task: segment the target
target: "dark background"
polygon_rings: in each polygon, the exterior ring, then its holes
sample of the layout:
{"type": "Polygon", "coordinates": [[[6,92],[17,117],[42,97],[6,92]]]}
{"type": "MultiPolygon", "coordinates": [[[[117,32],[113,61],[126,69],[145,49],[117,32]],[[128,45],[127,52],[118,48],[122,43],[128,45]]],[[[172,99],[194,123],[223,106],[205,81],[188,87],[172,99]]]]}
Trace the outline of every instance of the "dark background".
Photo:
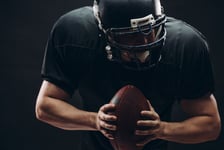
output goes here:
{"type": "MultiPolygon", "coordinates": [[[[1,74],[0,79],[0,130],[0,150],[12,150],[16,149],[23,150],[79,150],[80,131],[66,131],[52,127],[35,119],[35,102],[39,89],[41,83],[40,72],[45,45],[52,26],[59,16],[73,9],[86,5],[92,5],[92,0],[87,0],[83,1],[79,0],[22,0],[18,1],[14,0],[2,0],[0,4],[0,70],[1,74]]],[[[222,20],[223,18],[221,6],[221,0],[161,0],[166,10],[166,14],[184,20],[200,30],[207,38],[209,42],[211,50],[211,58],[213,63],[216,86],[216,91],[215,95],[217,99],[222,119],[223,113],[224,106],[223,102],[224,96],[224,72],[223,68],[224,62],[223,58],[224,54],[223,47],[224,42],[223,35],[224,33],[222,20]]],[[[185,150],[190,149],[218,150],[219,148],[224,146],[223,139],[223,131],[217,141],[200,144],[189,145],[175,144],[171,144],[172,150],[179,149],[185,150]]],[[[174,119],[182,119],[182,115],[177,105],[174,110],[174,119]]]]}

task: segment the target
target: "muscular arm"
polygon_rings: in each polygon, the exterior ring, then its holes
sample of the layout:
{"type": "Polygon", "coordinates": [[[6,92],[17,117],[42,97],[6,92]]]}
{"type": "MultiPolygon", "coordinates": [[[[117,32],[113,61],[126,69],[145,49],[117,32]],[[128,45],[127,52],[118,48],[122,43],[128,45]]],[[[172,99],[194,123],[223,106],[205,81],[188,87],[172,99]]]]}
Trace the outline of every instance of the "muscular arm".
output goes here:
{"type": "Polygon", "coordinates": [[[162,126],[164,127],[163,132],[163,133],[160,138],[163,139],[170,141],[181,143],[188,143],[190,144],[204,142],[212,140],[215,140],[218,136],[220,132],[221,125],[220,124],[220,119],[215,98],[213,95],[207,95],[205,96],[195,100],[182,100],[181,102],[181,106],[184,112],[188,114],[189,118],[181,122],[171,123],[166,122],[162,122],[162,126]]]}
{"type": "Polygon", "coordinates": [[[136,123],[140,126],[146,126],[150,128],[144,130],[136,130],[136,135],[145,135],[149,137],[144,140],[136,144],[139,146],[143,146],[149,142],[156,139],[161,139],[174,142],[180,143],[191,144],[205,142],[215,140],[219,135],[221,128],[220,118],[215,98],[214,96],[209,94],[205,96],[198,99],[192,100],[182,100],[181,105],[184,112],[188,114],[188,118],[181,122],[169,122],[161,121],[159,115],[155,111],[149,103],[150,111],[141,111],[141,115],[150,118],[150,120],[141,120],[136,123]]]}
{"type": "Polygon", "coordinates": [[[49,82],[45,81],[43,81],[39,94],[37,98],[36,107],[36,117],[40,120],[47,123],[59,128],[67,130],[97,130],[96,123],[96,121],[97,113],[93,112],[87,112],[79,109],[73,106],[66,102],[66,100],[70,99],[70,96],[65,92],[64,91],[53,84],[49,82]]]}

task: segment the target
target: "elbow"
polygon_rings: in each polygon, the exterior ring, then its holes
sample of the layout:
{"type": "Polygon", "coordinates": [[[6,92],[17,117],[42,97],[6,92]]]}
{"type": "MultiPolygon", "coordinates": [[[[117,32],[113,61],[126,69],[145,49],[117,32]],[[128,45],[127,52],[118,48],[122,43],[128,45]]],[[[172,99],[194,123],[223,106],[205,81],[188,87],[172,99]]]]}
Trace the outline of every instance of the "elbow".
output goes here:
{"type": "Polygon", "coordinates": [[[43,121],[45,117],[45,114],[42,108],[37,106],[35,110],[36,118],[41,121],[43,121]]]}
{"type": "Polygon", "coordinates": [[[220,118],[218,119],[215,121],[214,120],[210,127],[210,133],[211,137],[210,135],[210,141],[213,141],[218,139],[220,135],[221,129],[221,122],[220,118]]]}
{"type": "Polygon", "coordinates": [[[47,120],[47,115],[48,117],[46,110],[47,110],[46,106],[47,107],[45,104],[41,103],[37,103],[36,106],[35,111],[36,119],[37,119],[41,121],[46,122],[47,120]]]}
{"type": "Polygon", "coordinates": [[[220,135],[221,131],[221,120],[219,119],[216,124],[214,128],[215,132],[214,140],[218,139],[220,135]]]}

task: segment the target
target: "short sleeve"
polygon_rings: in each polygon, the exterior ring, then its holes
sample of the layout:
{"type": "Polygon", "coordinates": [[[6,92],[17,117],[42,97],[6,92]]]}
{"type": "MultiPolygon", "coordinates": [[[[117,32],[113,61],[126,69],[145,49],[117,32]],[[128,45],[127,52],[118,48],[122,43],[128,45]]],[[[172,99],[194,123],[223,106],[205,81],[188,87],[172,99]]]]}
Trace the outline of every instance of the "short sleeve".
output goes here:
{"type": "Polygon", "coordinates": [[[53,27],[46,45],[44,57],[42,66],[41,75],[43,79],[48,81],[56,85],[65,91],[69,94],[72,95],[74,91],[78,86],[78,82],[80,79],[84,67],[83,65],[86,57],[86,53],[88,49],[77,44],[79,42],[80,42],[78,30],[74,24],[70,24],[73,23],[68,19],[64,17],[63,19],[59,19],[55,24],[53,27]]]}
{"type": "Polygon", "coordinates": [[[181,60],[180,83],[179,92],[181,100],[182,99],[193,99],[198,98],[210,92],[210,93],[214,92],[214,86],[213,71],[211,62],[209,54],[209,49],[208,44],[203,35],[194,35],[193,38],[185,43],[184,48],[184,50],[180,57],[182,57],[181,60]]]}
{"type": "Polygon", "coordinates": [[[41,74],[43,79],[53,83],[61,88],[71,95],[73,94],[76,89],[80,86],[80,83],[84,77],[91,63],[94,59],[100,43],[98,37],[98,27],[95,20],[91,7],[81,7],[81,8],[73,10],[65,14],[58,19],[54,25],[51,31],[46,47],[42,68],[41,74]]]}
{"type": "Polygon", "coordinates": [[[48,40],[45,50],[44,58],[42,66],[41,75],[43,79],[52,83],[56,85],[61,88],[69,94],[71,95],[73,94],[73,90],[77,87],[73,86],[79,84],[71,77],[72,75],[69,71],[71,66],[67,65],[65,59],[66,59],[64,54],[63,56],[63,51],[62,47],[57,46],[54,42],[54,32],[53,30],[48,40]]]}

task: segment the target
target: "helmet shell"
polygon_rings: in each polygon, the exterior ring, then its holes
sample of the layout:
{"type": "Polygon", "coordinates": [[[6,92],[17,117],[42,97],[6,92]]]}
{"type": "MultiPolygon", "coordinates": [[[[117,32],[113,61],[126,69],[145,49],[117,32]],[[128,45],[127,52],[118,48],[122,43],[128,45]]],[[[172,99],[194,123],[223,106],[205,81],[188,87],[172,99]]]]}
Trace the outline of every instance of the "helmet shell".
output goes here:
{"type": "Polygon", "coordinates": [[[161,15],[161,8],[160,1],[158,0],[99,0],[98,4],[99,8],[99,16],[103,25],[104,29],[110,28],[114,28],[129,27],[130,25],[130,19],[141,18],[151,14],[154,16],[155,20],[157,16],[161,15]]]}

